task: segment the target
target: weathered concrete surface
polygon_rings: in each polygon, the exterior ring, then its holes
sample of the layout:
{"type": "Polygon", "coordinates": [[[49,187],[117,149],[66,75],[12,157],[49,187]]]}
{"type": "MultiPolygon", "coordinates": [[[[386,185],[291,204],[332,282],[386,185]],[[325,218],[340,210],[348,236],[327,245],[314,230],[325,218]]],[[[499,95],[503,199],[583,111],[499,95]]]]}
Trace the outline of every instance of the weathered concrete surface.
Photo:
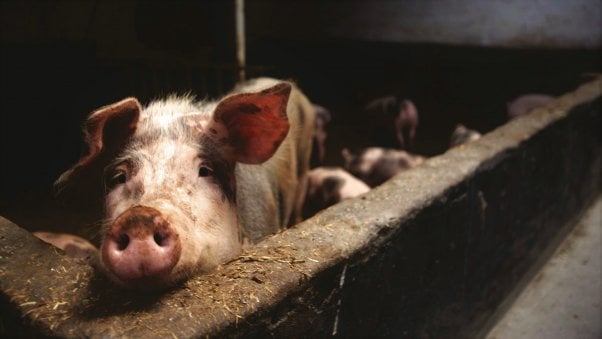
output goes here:
{"type": "Polygon", "coordinates": [[[5,332],[26,330],[34,334],[103,337],[277,336],[302,337],[336,334],[344,336],[465,337],[478,333],[499,304],[544,250],[568,231],[570,224],[599,192],[602,151],[599,132],[602,79],[598,79],[526,116],[514,120],[472,143],[454,149],[396,177],[365,195],[339,204],[288,230],[265,240],[237,259],[211,274],[197,277],[172,290],[152,295],[116,290],[87,266],[63,256],[6,220],[0,221],[0,289],[3,295],[2,314],[5,332]],[[24,317],[23,325],[15,320],[24,317]]]}
{"type": "Polygon", "coordinates": [[[442,2],[435,0],[413,0],[397,1],[375,0],[370,1],[349,0],[337,2],[311,1],[298,1],[282,7],[278,1],[248,1],[248,31],[252,38],[256,35],[274,35],[289,38],[302,38],[331,37],[356,40],[399,42],[421,42],[481,46],[560,48],[600,48],[602,41],[602,4],[595,0],[550,1],[540,2],[513,0],[458,0],[442,2]],[[264,20],[265,13],[270,13],[270,20],[264,20]]]}
{"type": "Polygon", "coordinates": [[[578,222],[574,228],[555,251],[553,255],[529,282],[510,308],[488,334],[486,339],[511,339],[518,338],[541,339],[559,338],[566,339],[598,339],[602,337],[602,194],[578,222]]]}

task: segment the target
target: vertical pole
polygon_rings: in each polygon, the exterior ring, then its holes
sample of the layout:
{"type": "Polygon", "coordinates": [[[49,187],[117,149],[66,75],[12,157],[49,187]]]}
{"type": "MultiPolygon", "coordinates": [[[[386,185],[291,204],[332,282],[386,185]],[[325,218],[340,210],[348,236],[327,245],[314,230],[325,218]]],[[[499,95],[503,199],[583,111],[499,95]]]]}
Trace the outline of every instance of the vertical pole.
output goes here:
{"type": "Polygon", "coordinates": [[[238,71],[238,81],[244,81],[246,76],[245,71],[246,65],[245,54],[245,33],[244,10],[244,0],[235,0],[235,14],[236,36],[236,47],[238,71]]]}

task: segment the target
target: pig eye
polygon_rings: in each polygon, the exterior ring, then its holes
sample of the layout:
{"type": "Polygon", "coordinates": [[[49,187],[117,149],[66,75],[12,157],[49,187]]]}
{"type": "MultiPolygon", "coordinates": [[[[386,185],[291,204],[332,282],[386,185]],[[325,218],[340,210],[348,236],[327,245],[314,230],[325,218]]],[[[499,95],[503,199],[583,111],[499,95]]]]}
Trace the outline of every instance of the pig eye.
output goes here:
{"type": "Polygon", "coordinates": [[[200,166],[198,173],[198,176],[201,177],[206,177],[212,175],[212,169],[206,166],[200,166]]]}
{"type": "Polygon", "coordinates": [[[107,182],[107,186],[111,188],[116,186],[120,184],[124,184],[127,180],[127,176],[125,172],[121,171],[116,171],[109,177],[107,182]]]}

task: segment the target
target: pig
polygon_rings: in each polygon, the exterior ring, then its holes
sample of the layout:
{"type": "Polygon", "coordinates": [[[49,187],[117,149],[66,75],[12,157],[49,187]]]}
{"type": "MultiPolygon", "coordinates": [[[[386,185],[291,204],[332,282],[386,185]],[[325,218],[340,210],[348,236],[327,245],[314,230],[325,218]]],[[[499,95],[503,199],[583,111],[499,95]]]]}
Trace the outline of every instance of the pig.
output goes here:
{"type": "Polygon", "coordinates": [[[522,95],[507,103],[507,115],[508,119],[513,119],[520,116],[527,114],[536,108],[542,106],[546,104],[554,99],[554,97],[544,94],[525,94],[527,95],[522,95]]]}
{"type": "Polygon", "coordinates": [[[194,274],[210,271],[218,265],[236,258],[241,252],[243,244],[252,243],[289,225],[300,214],[306,187],[315,118],[315,112],[309,100],[293,83],[267,78],[259,78],[237,86],[232,93],[217,101],[198,102],[190,95],[169,97],[154,101],[143,108],[136,98],[128,98],[101,108],[91,114],[85,123],[84,134],[88,150],[77,163],[60,176],[56,183],[60,195],[73,189],[91,203],[96,203],[95,194],[100,192],[104,207],[101,217],[99,267],[117,286],[133,289],[162,289],[187,279],[194,274]]]}
{"type": "Polygon", "coordinates": [[[477,131],[468,128],[462,124],[457,124],[455,128],[450,137],[449,149],[462,144],[480,139],[482,135],[477,131]]]}
{"type": "Polygon", "coordinates": [[[303,214],[304,218],[308,218],[320,211],[341,201],[358,196],[369,191],[370,187],[340,167],[317,167],[309,171],[306,199],[303,210],[303,214]]]}
{"type": "MultiPolygon", "coordinates": [[[[280,214],[287,216],[288,222],[284,222],[282,226],[292,226],[302,220],[302,208],[305,196],[313,144],[315,127],[317,118],[315,106],[309,100],[295,85],[287,106],[288,117],[291,127],[290,139],[286,139],[274,160],[262,167],[269,167],[266,172],[276,176],[278,185],[271,191],[278,192],[278,199],[282,200],[281,206],[283,210],[280,214]]],[[[256,216],[256,211],[251,204],[242,204],[239,210],[247,216],[243,218],[246,222],[243,228],[248,239],[255,243],[267,234],[275,233],[279,229],[273,228],[267,233],[265,229],[265,218],[256,216]]],[[[274,84],[278,80],[267,78],[261,78],[257,80],[249,81],[235,88],[235,92],[257,91],[269,84],[274,84]]],[[[251,176],[253,169],[249,171],[237,170],[237,176],[245,177],[248,182],[253,182],[257,177],[251,176]]],[[[243,199],[250,201],[256,199],[252,190],[242,190],[240,193],[243,199]]],[[[269,182],[265,180],[264,185],[269,182]]]]}
{"type": "Polygon", "coordinates": [[[370,187],[375,187],[383,183],[395,175],[403,171],[421,164],[425,159],[423,156],[411,154],[403,150],[389,149],[377,147],[370,147],[361,150],[357,153],[353,153],[346,148],[341,151],[344,161],[344,168],[352,174],[362,180],[370,187]]]}
{"type": "Polygon", "coordinates": [[[57,233],[41,231],[32,232],[32,234],[43,241],[52,245],[64,251],[67,255],[71,257],[85,260],[92,264],[96,263],[98,252],[96,247],[89,241],[81,237],[75,235],[63,233],[57,233]]]}
{"type": "Polygon", "coordinates": [[[364,109],[364,115],[367,120],[366,125],[370,130],[368,133],[374,144],[380,147],[409,149],[413,144],[419,122],[418,112],[413,102],[407,99],[399,99],[395,96],[388,96],[371,101],[364,109]]]}
{"type": "Polygon", "coordinates": [[[326,152],[326,141],[327,135],[326,125],[330,122],[331,118],[331,114],[329,110],[322,106],[314,104],[313,106],[315,110],[316,117],[315,118],[315,128],[313,136],[313,146],[310,163],[311,167],[316,167],[321,165],[324,161],[325,156],[326,152]]]}

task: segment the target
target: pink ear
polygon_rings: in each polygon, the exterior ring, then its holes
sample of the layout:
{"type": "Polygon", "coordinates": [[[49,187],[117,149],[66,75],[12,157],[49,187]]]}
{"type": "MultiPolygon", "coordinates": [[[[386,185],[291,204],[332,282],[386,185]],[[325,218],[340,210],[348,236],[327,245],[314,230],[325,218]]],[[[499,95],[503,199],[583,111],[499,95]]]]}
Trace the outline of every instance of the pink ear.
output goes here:
{"type": "Polygon", "coordinates": [[[141,109],[139,102],[134,98],[129,98],[101,108],[91,114],[85,123],[83,130],[85,142],[87,143],[88,151],[77,163],[59,177],[55,185],[62,186],[67,181],[97,160],[101,155],[114,156],[124,144],[129,137],[135,132],[141,109]]]}
{"type": "Polygon", "coordinates": [[[288,133],[289,126],[286,108],[292,85],[286,83],[282,83],[259,92],[235,94],[222,100],[215,109],[214,121],[224,125],[228,133],[227,143],[233,148],[233,156],[235,161],[251,164],[257,164],[265,162],[274,154],[288,133]]]}
{"type": "Polygon", "coordinates": [[[88,157],[95,157],[104,148],[108,148],[122,143],[135,131],[141,109],[139,102],[134,98],[128,98],[113,104],[103,107],[92,113],[86,122],[84,130],[86,143],[89,145],[89,152],[88,157]]]}

